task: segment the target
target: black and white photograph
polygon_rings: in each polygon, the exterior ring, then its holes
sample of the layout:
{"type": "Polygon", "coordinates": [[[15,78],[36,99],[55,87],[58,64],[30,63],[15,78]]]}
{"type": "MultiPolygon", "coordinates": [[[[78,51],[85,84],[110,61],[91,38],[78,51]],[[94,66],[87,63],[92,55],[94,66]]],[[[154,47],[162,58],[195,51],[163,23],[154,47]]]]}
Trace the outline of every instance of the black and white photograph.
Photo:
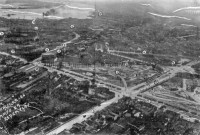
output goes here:
{"type": "Polygon", "coordinates": [[[0,0],[0,135],[200,135],[200,0],[0,0]]]}

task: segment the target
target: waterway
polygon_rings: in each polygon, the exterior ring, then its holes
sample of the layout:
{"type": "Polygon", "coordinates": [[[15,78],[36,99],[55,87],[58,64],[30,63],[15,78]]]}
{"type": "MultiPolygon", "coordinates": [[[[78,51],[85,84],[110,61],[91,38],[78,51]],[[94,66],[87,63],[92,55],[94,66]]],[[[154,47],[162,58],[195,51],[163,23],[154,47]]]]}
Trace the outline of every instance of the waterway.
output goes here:
{"type": "MultiPolygon", "coordinates": [[[[12,7],[9,7],[13,4],[9,4],[10,6],[3,6],[5,3],[0,2],[0,16],[2,17],[14,19],[25,19],[32,20],[36,18],[43,18],[43,13],[45,13],[51,9],[55,9],[55,13],[48,16],[45,16],[45,18],[52,19],[59,19],[70,18],[68,17],[82,19],[90,18],[89,16],[91,15],[94,10],[94,5],[83,3],[72,3],[74,2],[68,3],[61,3],[61,5],[59,6],[55,6],[50,8],[24,9],[13,9],[12,8],[16,8],[16,6],[12,7]],[[2,7],[5,8],[11,8],[11,9],[2,9],[2,7]],[[10,16],[7,15],[10,14],[10,16]]],[[[17,7],[19,7],[18,5],[17,7]]]]}

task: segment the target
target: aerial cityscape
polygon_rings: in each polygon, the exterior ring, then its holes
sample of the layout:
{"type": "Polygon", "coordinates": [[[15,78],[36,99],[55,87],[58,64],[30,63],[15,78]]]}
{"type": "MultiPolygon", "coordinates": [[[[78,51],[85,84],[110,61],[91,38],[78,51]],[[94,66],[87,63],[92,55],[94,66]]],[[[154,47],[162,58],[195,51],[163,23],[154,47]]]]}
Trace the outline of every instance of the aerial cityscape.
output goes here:
{"type": "Polygon", "coordinates": [[[0,135],[88,135],[92,134],[109,135],[200,135],[200,20],[200,0],[194,0],[74,0],[0,0],[0,135]]]}

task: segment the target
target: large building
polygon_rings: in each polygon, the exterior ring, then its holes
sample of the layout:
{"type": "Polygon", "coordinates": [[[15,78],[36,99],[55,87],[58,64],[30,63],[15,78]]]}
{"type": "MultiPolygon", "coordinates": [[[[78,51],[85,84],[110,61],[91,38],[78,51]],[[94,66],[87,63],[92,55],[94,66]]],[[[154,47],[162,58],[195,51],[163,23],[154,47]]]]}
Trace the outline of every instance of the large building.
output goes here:
{"type": "Polygon", "coordinates": [[[46,54],[42,54],[42,63],[46,63],[53,64],[56,57],[55,54],[51,53],[44,53],[46,54]]]}
{"type": "Polygon", "coordinates": [[[102,87],[96,87],[94,88],[90,88],[88,92],[88,94],[92,95],[96,95],[97,96],[108,100],[109,99],[113,98],[115,95],[115,93],[111,92],[108,88],[102,87]]]}

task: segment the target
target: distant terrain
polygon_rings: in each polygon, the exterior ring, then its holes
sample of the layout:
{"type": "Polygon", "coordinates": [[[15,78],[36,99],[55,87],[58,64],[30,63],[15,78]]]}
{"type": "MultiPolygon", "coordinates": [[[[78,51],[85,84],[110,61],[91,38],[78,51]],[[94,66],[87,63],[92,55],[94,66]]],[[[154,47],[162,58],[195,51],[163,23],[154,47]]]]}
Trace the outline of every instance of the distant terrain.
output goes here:
{"type": "Polygon", "coordinates": [[[28,0],[8,0],[4,3],[7,4],[9,4],[22,6],[26,6],[30,8],[45,8],[43,7],[48,8],[50,8],[54,6],[58,6],[62,4],[56,3],[46,2],[35,0],[30,0],[32,1],[28,0]]]}
{"type": "Polygon", "coordinates": [[[44,12],[46,16],[50,16],[46,18],[53,19],[57,19],[70,18],[68,17],[83,19],[88,18],[91,14],[92,9],[93,11],[94,5],[94,4],[82,2],[71,1],[71,2],[66,1],[58,2],[54,1],[50,1],[32,0],[34,1],[26,0],[8,0],[4,1],[0,1],[0,16],[4,16],[6,18],[10,18],[29,19],[42,18],[42,16],[44,12]],[[8,12],[10,14],[15,14],[7,17],[8,12]]]}

